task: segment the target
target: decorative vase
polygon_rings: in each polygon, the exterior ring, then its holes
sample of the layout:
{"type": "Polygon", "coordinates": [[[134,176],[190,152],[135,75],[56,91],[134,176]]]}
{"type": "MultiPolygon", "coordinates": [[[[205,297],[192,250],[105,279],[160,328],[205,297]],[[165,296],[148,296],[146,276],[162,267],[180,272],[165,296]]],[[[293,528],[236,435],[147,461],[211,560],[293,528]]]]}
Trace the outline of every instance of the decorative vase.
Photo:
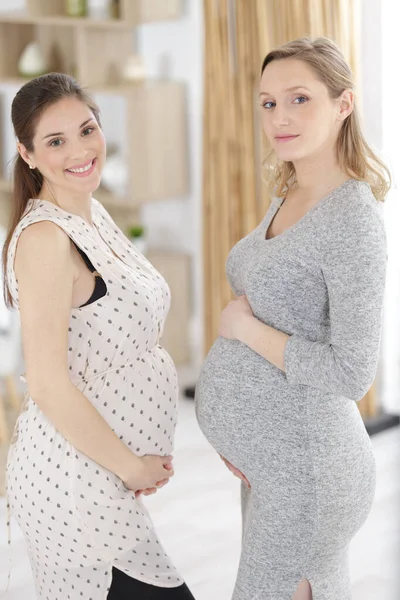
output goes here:
{"type": "Polygon", "coordinates": [[[36,42],[30,42],[25,48],[18,62],[18,70],[20,75],[24,77],[34,77],[42,75],[48,71],[48,65],[38,43],[36,42]]]}
{"type": "Polygon", "coordinates": [[[110,5],[109,9],[110,13],[110,17],[113,19],[120,19],[121,17],[121,13],[120,0],[108,0],[110,1],[110,5]]]}
{"type": "Polygon", "coordinates": [[[65,0],[65,12],[67,16],[76,17],[86,17],[88,13],[88,0],[65,0]]]}
{"type": "Polygon", "coordinates": [[[134,54],[128,56],[125,62],[122,67],[121,71],[121,75],[123,80],[129,82],[135,82],[140,83],[144,80],[146,75],[145,70],[144,63],[142,57],[134,54]]]}

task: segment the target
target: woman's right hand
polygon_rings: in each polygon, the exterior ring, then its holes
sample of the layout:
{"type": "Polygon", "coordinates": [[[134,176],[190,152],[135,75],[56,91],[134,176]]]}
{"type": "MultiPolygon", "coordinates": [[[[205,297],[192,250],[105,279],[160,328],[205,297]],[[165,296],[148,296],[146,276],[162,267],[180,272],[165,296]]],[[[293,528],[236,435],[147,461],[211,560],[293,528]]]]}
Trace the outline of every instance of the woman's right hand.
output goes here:
{"type": "Polygon", "coordinates": [[[146,455],[142,457],[135,457],[135,462],[132,471],[129,475],[121,478],[126,488],[135,492],[156,488],[159,483],[169,479],[175,473],[172,464],[173,456],[167,456],[165,457],[153,455],[146,455]]]}
{"type": "Polygon", "coordinates": [[[248,480],[242,472],[231,464],[227,459],[220,455],[220,457],[230,471],[237,477],[243,481],[248,488],[252,488],[248,480]]]}

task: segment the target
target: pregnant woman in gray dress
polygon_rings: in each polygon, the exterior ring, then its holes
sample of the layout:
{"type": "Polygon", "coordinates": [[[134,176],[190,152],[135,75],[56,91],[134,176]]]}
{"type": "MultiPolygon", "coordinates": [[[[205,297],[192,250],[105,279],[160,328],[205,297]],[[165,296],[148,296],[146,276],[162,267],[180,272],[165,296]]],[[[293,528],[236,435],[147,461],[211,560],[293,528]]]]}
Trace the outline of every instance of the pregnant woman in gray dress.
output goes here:
{"type": "Polygon", "coordinates": [[[227,276],[236,298],[222,311],[219,334],[205,361],[196,390],[196,411],[201,430],[232,471],[242,478],[243,538],[239,569],[233,596],[234,600],[351,600],[348,560],[349,543],[368,517],[374,497],[376,476],[374,454],[357,405],[374,381],[378,362],[387,254],[382,209],[390,178],[385,166],[374,154],[361,133],[356,110],[351,72],[337,46],[325,38],[296,40],[269,53],[263,63],[260,89],[261,121],[271,147],[267,172],[275,198],[260,225],[231,249],[227,262],[227,276]]]}

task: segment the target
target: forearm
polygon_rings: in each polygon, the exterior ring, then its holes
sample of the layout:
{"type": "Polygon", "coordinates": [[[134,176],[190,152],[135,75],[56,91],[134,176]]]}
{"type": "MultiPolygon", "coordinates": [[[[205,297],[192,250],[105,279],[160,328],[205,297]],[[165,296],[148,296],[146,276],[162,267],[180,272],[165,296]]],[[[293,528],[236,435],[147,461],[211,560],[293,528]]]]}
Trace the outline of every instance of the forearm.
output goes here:
{"type": "Polygon", "coordinates": [[[236,328],[236,336],[238,340],[245,344],[280,370],[285,371],[284,358],[284,352],[287,341],[290,336],[263,323],[254,317],[246,316],[239,321],[236,328]]]}
{"type": "Polygon", "coordinates": [[[108,470],[112,472],[123,480],[131,473],[138,459],[118,437],[96,409],[84,395],[68,380],[56,388],[46,388],[31,394],[32,398],[62,436],[78,450],[108,470]]]}
{"type": "Polygon", "coordinates": [[[372,385],[375,374],[378,357],[377,352],[365,352],[361,358],[355,349],[344,350],[329,343],[308,340],[296,335],[290,336],[269,326],[250,316],[244,316],[235,327],[236,338],[256,352],[285,373],[289,383],[307,385],[321,390],[340,394],[356,401],[361,399],[372,385]]]}

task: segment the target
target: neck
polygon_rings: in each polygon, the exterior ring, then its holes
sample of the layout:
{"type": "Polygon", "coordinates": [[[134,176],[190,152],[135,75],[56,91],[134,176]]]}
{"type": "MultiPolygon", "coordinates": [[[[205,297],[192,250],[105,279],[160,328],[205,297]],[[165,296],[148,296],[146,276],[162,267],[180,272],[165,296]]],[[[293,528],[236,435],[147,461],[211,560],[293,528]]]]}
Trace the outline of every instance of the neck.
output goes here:
{"type": "Polygon", "coordinates": [[[91,211],[91,206],[92,194],[90,193],[85,194],[71,193],[71,191],[60,188],[54,188],[48,184],[44,183],[39,196],[40,199],[49,201],[69,213],[74,214],[82,218],[91,226],[93,226],[91,211]]]}
{"type": "Polygon", "coordinates": [[[350,177],[340,169],[336,156],[336,151],[335,147],[331,147],[330,149],[320,152],[315,156],[308,157],[294,163],[297,183],[295,188],[301,191],[309,193],[315,192],[317,195],[320,190],[324,191],[335,188],[350,177]]]}

